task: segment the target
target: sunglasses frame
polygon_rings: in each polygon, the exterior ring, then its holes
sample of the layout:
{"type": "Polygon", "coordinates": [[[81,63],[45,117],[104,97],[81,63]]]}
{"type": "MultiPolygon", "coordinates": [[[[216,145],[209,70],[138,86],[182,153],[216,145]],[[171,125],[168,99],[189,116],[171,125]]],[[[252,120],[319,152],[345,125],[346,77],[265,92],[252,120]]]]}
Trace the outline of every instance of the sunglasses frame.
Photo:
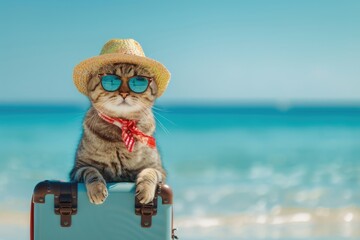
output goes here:
{"type": "MultiPolygon", "coordinates": [[[[145,76],[139,75],[135,75],[137,76],[134,76],[127,78],[127,83],[128,89],[132,92],[136,94],[141,94],[145,92],[149,88],[150,84],[153,80],[153,79],[154,78],[145,76]],[[142,77],[147,79],[148,80],[148,84],[145,90],[141,92],[136,92],[131,89],[129,84],[129,80],[135,77],[142,77]]],[[[107,73],[103,74],[98,74],[99,80],[100,78],[100,83],[103,89],[108,92],[114,92],[119,90],[124,82],[124,80],[119,76],[115,74],[110,74],[107,73]],[[112,91],[109,91],[104,88],[102,80],[102,76],[103,77],[108,75],[112,75],[116,76],[120,79],[121,83],[118,88],[112,91]]]]}

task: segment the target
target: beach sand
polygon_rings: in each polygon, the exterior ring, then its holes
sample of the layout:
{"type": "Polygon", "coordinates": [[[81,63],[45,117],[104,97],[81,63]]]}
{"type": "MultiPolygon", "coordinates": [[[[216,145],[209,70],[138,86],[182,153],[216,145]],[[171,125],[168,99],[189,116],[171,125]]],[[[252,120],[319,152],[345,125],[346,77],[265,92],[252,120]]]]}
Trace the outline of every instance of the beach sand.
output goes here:
{"type": "MultiPolygon", "coordinates": [[[[267,214],[236,213],[225,216],[210,216],[205,215],[196,217],[175,217],[174,225],[177,229],[177,235],[182,239],[249,239],[316,239],[320,238],[333,239],[351,238],[358,239],[360,236],[360,209],[355,207],[346,207],[348,208],[331,209],[327,208],[307,209],[287,209],[275,208],[267,214]]],[[[11,240],[20,239],[27,239],[29,235],[29,212],[20,212],[2,211],[0,214],[0,233],[1,239],[7,239],[11,240]]]]}

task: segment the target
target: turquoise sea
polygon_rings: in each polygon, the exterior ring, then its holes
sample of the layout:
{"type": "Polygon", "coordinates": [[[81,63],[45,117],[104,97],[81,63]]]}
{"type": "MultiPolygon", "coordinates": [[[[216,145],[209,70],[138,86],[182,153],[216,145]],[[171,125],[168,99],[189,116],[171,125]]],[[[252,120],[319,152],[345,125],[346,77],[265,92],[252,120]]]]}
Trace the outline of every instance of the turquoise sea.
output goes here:
{"type": "MultiPolygon", "coordinates": [[[[286,109],[267,106],[156,106],[154,110],[158,121],[156,137],[169,178],[169,182],[175,194],[175,221],[180,239],[205,239],[209,240],[236,239],[360,239],[360,107],[354,106],[291,107],[286,109]]],[[[85,106],[1,105],[0,110],[0,240],[28,239],[29,225],[28,215],[32,190],[37,182],[47,179],[66,179],[72,166],[76,147],[81,135],[81,122],[86,110],[85,106]]]]}

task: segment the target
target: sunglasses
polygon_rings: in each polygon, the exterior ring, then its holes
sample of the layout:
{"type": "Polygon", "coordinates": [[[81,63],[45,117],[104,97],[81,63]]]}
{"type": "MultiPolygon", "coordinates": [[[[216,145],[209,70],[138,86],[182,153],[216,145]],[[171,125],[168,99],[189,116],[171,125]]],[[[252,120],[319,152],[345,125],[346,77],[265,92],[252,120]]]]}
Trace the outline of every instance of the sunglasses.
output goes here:
{"type": "MultiPolygon", "coordinates": [[[[128,79],[127,83],[130,90],[135,93],[142,93],[146,91],[149,85],[152,80],[152,78],[143,76],[135,76],[128,79]]],[[[119,89],[122,85],[124,81],[118,76],[116,75],[109,75],[105,74],[103,75],[99,75],[101,80],[101,84],[104,90],[108,91],[109,92],[113,92],[119,89]]]]}

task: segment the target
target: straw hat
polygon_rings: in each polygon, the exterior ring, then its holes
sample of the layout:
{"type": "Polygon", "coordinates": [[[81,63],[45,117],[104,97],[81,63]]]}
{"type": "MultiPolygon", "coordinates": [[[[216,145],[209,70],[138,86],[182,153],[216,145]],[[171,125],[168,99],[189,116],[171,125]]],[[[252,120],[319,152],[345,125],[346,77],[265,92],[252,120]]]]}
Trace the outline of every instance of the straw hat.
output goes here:
{"type": "Polygon", "coordinates": [[[112,39],[105,44],[102,49],[100,55],[85,60],[75,66],[73,74],[73,81],[77,88],[82,94],[87,95],[87,83],[90,79],[91,75],[100,68],[107,65],[117,63],[125,63],[134,64],[146,67],[154,76],[155,81],[157,84],[158,90],[157,97],[161,96],[165,90],[170,80],[170,73],[164,65],[152,59],[145,57],[145,55],[140,44],[136,41],[132,39],[112,39]]]}

